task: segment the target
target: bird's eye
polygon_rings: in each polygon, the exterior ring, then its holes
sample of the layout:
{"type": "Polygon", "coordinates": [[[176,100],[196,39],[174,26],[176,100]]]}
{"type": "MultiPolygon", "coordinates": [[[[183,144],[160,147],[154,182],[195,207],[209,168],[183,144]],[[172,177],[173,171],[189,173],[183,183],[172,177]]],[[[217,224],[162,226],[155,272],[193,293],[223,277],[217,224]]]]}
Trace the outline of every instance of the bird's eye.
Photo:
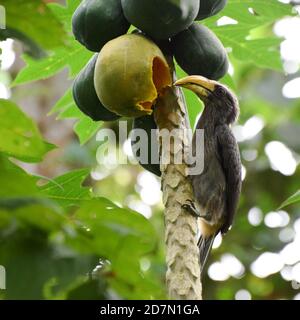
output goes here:
{"type": "Polygon", "coordinates": [[[226,95],[227,91],[226,90],[223,86],[218,86],[216,91],[217,95],[224,96],[222,95],[226,95]]]}

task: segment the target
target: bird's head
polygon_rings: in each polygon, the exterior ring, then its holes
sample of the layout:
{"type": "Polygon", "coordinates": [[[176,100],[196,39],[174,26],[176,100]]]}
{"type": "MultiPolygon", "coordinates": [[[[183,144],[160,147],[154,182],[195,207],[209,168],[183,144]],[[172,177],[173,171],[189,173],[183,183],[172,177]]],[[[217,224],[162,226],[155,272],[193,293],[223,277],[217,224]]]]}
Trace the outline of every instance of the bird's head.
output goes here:
{"type": "Polygon", "coordinates": [[[196,75],[194,76],[188,76],[179,80],[174,83],[175,86],[183,87],[192,91],[203,101],[206,107],[215,109],[215,112],[218,117],[219,121],[231,124],[235,122],[238,116],[239,112],[239,106],[238,101],[234,93],[230,91],[227,87],[215,81],[206,78],[201,76],[196,75]]]}

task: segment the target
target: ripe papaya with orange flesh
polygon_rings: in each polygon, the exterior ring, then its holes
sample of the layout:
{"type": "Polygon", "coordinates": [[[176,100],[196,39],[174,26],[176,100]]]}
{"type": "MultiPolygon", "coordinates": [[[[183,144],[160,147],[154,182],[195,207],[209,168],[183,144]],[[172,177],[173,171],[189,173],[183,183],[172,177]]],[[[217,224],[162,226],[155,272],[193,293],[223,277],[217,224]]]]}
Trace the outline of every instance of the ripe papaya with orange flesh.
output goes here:
{"type": "Polygon", "coordinates": [[[133,124],[131,135],[131,144],[133,153],[136,159],[138,159],[139,163],[143,168],[152,173],[160,177],[161,175],[159,160],[159,147],[157,137],[155,133],[157,126],[155,122],[153,114],[152,115],[139,117],[134,119],[133,124]],[[141,154],[144,150],[145,144],[146,142],[146,154],[141,154]],[[142,135],[140,129],[144,130],[142,135]],[[146,138],[146,141],[142,140],[146,138]]]}
{"type": "Polygon", "coordinates": [[[72,27],[75,38],[88,49],[98,53],[105,43],[114,38],[126,33],[128,31],[130,24],[126,19],[122,11],[121,0],[83,0],[75,12],[72,19],[72,27]]]}
{"type": "Polygon", "coordinates": [[[95,65],[97,60],[98,54],[95,54],[86,66],[79,74],[76,78],[73,85],[73,97],[75,102],[78,107],[83,113],[87,115],[95,121],[112,121],[116,120],[120,117],[114,113],[106,109],[100,102],[95,90],[94,85],[94,77],[95,65]]]}
{"type": "Polygon", "coordinates": [[[226,5],[227,4],[227,0],[200,0],[200,6],[198,14],[195,20],[202,20],[215,15],[221,11],[226,5]]]}
{"type": "Polygon", "coordinates": [[[100,52],[97,60],[94,79],[95,87],[98,96],[103,105],[110,111],[123,116],[134,117],[152,114],[152,108],[163,89],[172,84],[172,80],[168,64],[160,48],[153,42],[142,35],[138,34],[127,34],[112,40],[105,45],[100,52]]]}
{"type": "Polygon", "coordinates": [[[216,35],[211,30],[204,26],[194,22],[190,27],[171,39],[171,43],[175,58],[177,62],[184,71],[190,75],[201,75],[213,80],[217,80],[223,77],[228,72],[229,63],[226,50],[216,35]]]}
{"type": "Polygon", "coordinates": [[[122,0],[122,5],[125,16],[130,23],[144,32],[148,35],[156,39],[167,39],[175,35],[185,29],[189,27],[196,17],[199,10],[199,0],[163,0],[165,1],[157,0],[122,0]]]}

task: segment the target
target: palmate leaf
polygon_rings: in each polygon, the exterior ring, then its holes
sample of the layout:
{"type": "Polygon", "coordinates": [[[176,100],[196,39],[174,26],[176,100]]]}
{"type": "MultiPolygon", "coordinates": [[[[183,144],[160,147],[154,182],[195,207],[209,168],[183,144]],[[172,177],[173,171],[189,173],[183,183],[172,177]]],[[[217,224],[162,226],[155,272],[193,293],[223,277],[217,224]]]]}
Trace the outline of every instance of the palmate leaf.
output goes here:
{"type": "MultiPolygon", "coordinates": [[[[37,61],[25,55],[24,58],[26,65],[17,76],[12,86],[14,86],[38,80],[49,78],[65,68],[68,67],[70,71],[70,77],[75,77],[90,59],[93,54],[87,50],[74,39],[70,32],[71,26],[71,16],[81,1],[78,0],[74,1],[68,1],[68,5],[66,7],[56,4],[48,4],[54,14],[63,24],[66,30],[70,36],[68,37],[65,45],[56,48],[52,50],[47,58],[37,61]]],[[[102,123],[93,121],[88,117],[86,116],[76,107],[70,89],[58,102],[54,107],[52,113],[56,112],[60,112],[59,118],[73,118],[78,119],[74,126],[74,130],[82,144],[86,143],[97,131],[100,127],[102,123]]]]}
{"type": "Polygon", "coordinates": [[[74,126],[74,130],[77,135],[79,138],[81,144],[83,144],[89,141],[97,132],[101,126],[103,122],[96,122],[91,119],[88,117],[83,115],[80,119],[74,126]]]}
{"type": "Polygon", "coordinates": [[[83,144],[90,140],[93,135],[98,131],[102,124],[102,122],[96,122],[91,119],[87,116],[83,114],[75,104],[72,94],[71,90],[68,90],[65,94],[56,104],[53,108],[50,113],[52,114],[58,112],[59,114],[58,119],[73,118],[78,119],[74,126],[74,130],[77,135],[79,139],[81,144],[83,144]]]}
{"type": "Polygon", "coordinates": [[[72,21],[72,16],[74,12],[83,0],[68,0],[66,1],[67,5],[63,6],[57,3],[49,3],[48,6],[53,13],[59,21],[64,24],[65,28],[68,32],[70,32],[72,28],[71,19],[72,21]]]}
{"type": "Polygon", "coordinates": [[[0,136],[2,137],[0,141],[0,152],[1,152],[27,162],[37,162],[41,161],[46,153],[54,148],[54,146],[44,141],[34,121],[26,115],[12,102],[8,100],[0,99],[0,136]]]}
{"type": "Polygon", "coordinates": [[[235,33],[234,27],[224,26],[222,32],[214,30],[223,43],[233,49],[232,53],[235,58],[241,61],[248,62],[255,64],[260,67],[264,68],[268,68],[280,71],[282,71],[282,66],[279,49],[279,46],[282,40],[278,38],[274,37],[249,40],[242,39],[229,36],[231,32],[235,33]]]}
{"type": "Polygon", "coordinates": [[[1,5],[5,7],[6,13],[7,26],[21,32],[25,32],[28,37],[32,39],[38,44],[45,49],[50,49],[62,45],[66,35],[62,22],[57,18],[42,0],[1,0],[1,5]]]}
{"type": "Polygon", "coordinates": [[[0,155],[0,199],[9,199],[15,197],[23,198],[30,197],[39,197],[40,194],[36,185],[36,181],[37,181],[36,177],[32,176],[28,174],[22,169],[14,164],[5,157],[0,155]]]}
{"type": "MultiPolygon", "coordinates": [[[[118,292],[127,298],[135,299],[140,298],[149,299],[151,295],[155,292],[153,288],[155,281],[150,281],[146,274],[142,276],[140,268],[140,258],[144,255],[151,252],[155,248],[157,237],[153,226],[150,221],[140,214],[129,209],[119,207],[107,199],[103,198],[97,198],[91,201],[82,202],[80,208],[74,215],[75,220],[84,227],[81,236],[78,233],[77,237],[69,237],[67,243],[78,251],[85,253],[94,252],[110,261],[113,275],[112,279],[109,279],[111,286],[118,292]]],[[[155,289],[158,295],[162,288],[158,285],[155,289]]]]}
{"type": "Polygon", "coordinates": [[[254,63],[256,65],[265,68],[269,68],[277,70],[282,70],[280,58],[279,47],[280,39],[267,35],[258,39],[251,38],[251,31],[258,28],[271,25],[276,21],[281,18],[292,14],[291,6],[279,2],[275,0],[229,0],[228,4],[224,10],[218,15],[203,22],[216,33],[226,47],[231,47],[233,56],[241,61],[254,63]],[[217,22],[223,15],[235,20],[234,24],[221,26],[217,26],[217,22]]]}
{"type": "Polygon", "coordinates": [[[92,53],[88,51],[82,46],[74,40],[69,39],[68,43],[64,47],[59,47],[52,51],[49,56],[43,59],[39,60],[32,59],[28,56],[24,55],[23,58],[26,64],[26,65],[18,74],[12,85],[14,86],[34,81],[48,78],[56,74],[60,71],[67,67],[69,68],[70,72],[70,76],[73,77],[78,74],[81,69],[82,69],[92,56],[92,53]]]}
{"type": "Polygon", "coordinates": [[[9,221],[13,216],[24,223],[26,223],[44,230],[52,230],[58,227],[60,224],[65,223],[65,218],[62,214],[61,208],[53,201],[45,196],[38,187],[37,183],[40,178],[30,174],[15,164],[10,161],[4,156],[0,156],[0,228],[1,230],[1,221],[3,221],[3,217],[7,216],[9,221]]]}
{"type": "Polygon", "coordinates": [[[50,181],[46,184],[39,188],[41,193],[46,197],[59,203],[61,206],[66,207],[72,205],[77,205],[80,201],[87,200],[91,200],[91,195],[90,191],[88,187],[82,187],[81,184],[85,180],[89,173],[89,169],[81,169],[72,171],[62,175],[50,181]]]}
{"type": "Polygon", "coordinates": [[[89,229],[88,234],[93,235],[92,240],[96,245],[94,248],[100,255],[116,261],[121,254],[120,249],[128,253],[128,257],[138,256],[150,252],[153,248],[155,244],[155,240],[156,236],[155,231],[150,221],[146,219],[143,215],[127,208],[121,208],[106,198],[98,197],[88,201],[82,201],[80,207],[74,215],[75,219],[89,229]],[[126,240],[128,246],[124,245],[126,240]]]}
{"type": "Polygon", "coordinates": [[[292,7],[276,0],[229,0],[227,5],[223,11],[222,10],[222,15],[228,16],[234,19],[237,19],[241,22],[245,24],[252,25],[252,27],[256,27],[259,25],[275,22],[274,21],[287,15],[291,15],[292,7]]]}
{"type": "Polygon", "coordinates": [[[77,42],[71,32],[71,19],[74,12],[81,1],[79,0],[68,0],[66,7],[58,4],[50,3],[48,7],[56,18],[64,27],[65,32],[64,35],[65,43],[62,45],[52,49],[47,58],[39,61],[33,60],[26,56],[23,57],[26,63],[26,65],[17,76],[12,85],[18,85],[34,81],[51,77],[63,69],[67,67],[70,69],[70,75],[73,79],[90,59],[93,54],[77,42]]]}

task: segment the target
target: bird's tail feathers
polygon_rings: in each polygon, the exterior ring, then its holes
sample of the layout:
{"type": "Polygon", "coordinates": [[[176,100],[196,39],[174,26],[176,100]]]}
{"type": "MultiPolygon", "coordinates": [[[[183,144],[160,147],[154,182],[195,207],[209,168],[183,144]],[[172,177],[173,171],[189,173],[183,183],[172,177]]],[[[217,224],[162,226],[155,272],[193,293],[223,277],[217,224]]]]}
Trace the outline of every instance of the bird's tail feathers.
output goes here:
{"type": "Polygon", "coordinates": [[[211,250],[216,234],[213,235],[209,237],[204,237],[201,235],[198,242],[199,252],[200,256],[201,274],[204,269],[206,262],[211,250]]]}

